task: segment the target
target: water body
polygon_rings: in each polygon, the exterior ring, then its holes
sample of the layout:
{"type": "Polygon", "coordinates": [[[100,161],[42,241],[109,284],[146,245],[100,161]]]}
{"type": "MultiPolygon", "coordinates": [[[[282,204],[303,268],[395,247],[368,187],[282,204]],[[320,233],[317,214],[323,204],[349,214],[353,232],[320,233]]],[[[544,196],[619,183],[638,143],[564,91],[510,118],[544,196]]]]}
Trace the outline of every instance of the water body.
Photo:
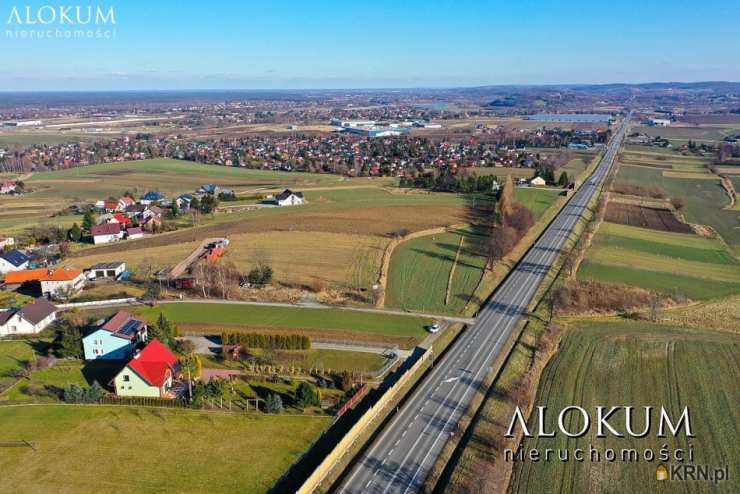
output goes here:
{"type": "Polygon", "coordinates": [[[564,122],[587,123],[608,123],[613,117],[609,114],[582,113],[574,114],[541,113],[526,116],[525,118],[529,120],[552,122],[564,122]]]}

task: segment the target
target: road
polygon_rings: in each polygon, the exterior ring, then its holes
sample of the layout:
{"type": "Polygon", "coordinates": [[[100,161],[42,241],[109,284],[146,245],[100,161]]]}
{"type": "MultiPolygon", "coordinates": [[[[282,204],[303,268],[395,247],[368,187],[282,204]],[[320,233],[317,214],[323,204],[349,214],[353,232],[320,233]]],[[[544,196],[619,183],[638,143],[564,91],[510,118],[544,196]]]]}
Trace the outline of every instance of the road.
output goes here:
{"type": "Polygon", "coordinates": [[[624,137],[629,118],[627,118],[608,146],[605,154],[594,172],[571,198],[525,256],[479,312],[473,325],[465,331],[383,429],[370,446],[354,464],[336,491],[344,494],[377,493],[411,493],[419,491],[423,483],[481,383],[492,370],[493,363],[502,351],[518,321],[530,303],[578,220],[584,216],[589,202],[598,193],[624,137]]]}

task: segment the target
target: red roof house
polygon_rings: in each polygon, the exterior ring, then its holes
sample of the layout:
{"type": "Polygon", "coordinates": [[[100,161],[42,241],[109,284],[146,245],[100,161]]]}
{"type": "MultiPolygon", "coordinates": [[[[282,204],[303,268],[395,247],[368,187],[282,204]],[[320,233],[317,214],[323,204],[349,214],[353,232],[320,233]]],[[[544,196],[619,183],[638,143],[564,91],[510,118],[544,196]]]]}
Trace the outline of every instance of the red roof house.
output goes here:
{"type": "Polygon", "coordinates": [[[158,339],[153,339],[139,352],[133,357],[114,379],[114,386],[117,395],[122,396],[167,397],[172,397],[171,390],[174,378],[179,375],[179,366],[176,356],[163,344],[158,339]]]}

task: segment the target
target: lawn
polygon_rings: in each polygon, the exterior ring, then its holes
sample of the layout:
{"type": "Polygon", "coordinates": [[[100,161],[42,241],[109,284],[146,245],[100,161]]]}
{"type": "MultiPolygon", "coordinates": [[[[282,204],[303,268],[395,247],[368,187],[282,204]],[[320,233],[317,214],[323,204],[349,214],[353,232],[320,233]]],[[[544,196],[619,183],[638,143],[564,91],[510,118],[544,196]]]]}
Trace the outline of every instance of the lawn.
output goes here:
{"type": "Polygon", "coordinates": [[[34,359],[34,353],[32,348],[28,342],[24,341],[14,341],[0,341],[0,393],[16,381],[15,372],[21,369],[25,363],[34,359]]]}
{"type": "Polygon", "coordinates": [[[694,299],[704,299],[729,295],[740,292],[740,262],[730,254],[721,242],[715,239],[708,239],[692,234],[665,232],[625,225],[604,222],[597,233],[578,272],[578,278],[609,282],[618,282],[654,290],[670,295],[681,295],[694,299]]]}
{"type": "MultiPolygon", "coordinates": [[[[334,371],[341,371],[346,370],[367,373],[374,372],[382,368],[386,361],[383,356],[375,353],[323,349],[299,350],[277,350],[270,352],[258,349],[250,349],[250,354],[263,359],[268,359],[272,365],[292,366],[304,369],[330,369],[334,371]]],[[[219,358],[210,356],[204,356],[204,367],[222,368],[243,369],[242,362],[223,360],[219,358]]]]}
{"type": "Polygon", "coordinates": [[[304,332],[311,336],[338,339],[350,339],[397,342],[405,342],[406,346],[413,345],[426,335],[424,327],[432,321],[422,317],[363,312],[348,310],[281,307],[240,304],[205,303],[177,303],[136,309],[139,313],[151,321],[155,321],[161,312],[174,321],[184,330],[210,333],[233,328],[254,331],[262,330],[304,332]]]}
{"type": "MultiPolygon", "coordinates": [[[[560,433],[554,438],[532,437],[523,442],[524,450],[567,449],[572,456],[575,447],[589,452],[589,444],[602,451],[607,448],[634,448],[640,451],[641,461],[629,463],[620,461],[582,462],[571,461],[564,463],[557,460],[516,462],[511,489],[512,493],[599,492],[674,492],[679,489],[689,492],[738,492],[740,485],[736,475],[740,453],[740,436],[738,431],[740,392],[737,386],[740,374],[736,359],[740,349],[740,336],[729,334],[689,331],[642,323],[618,322],[584,322],[566,333],[558,352],[543,372],[535,405],[548,407],[544,430],[551,430],[561,408],[576,405],[593,412],[596,406],[634,406],[639,410],[637,422],[642,424],[642,406],[665,407],[675,420],[685,406],[689,408],[694,437],[689,440],[682,433],[677,437],[656,438],[657,418],[654,413],[651,432],[645,438],[597,438],[595,424],[580,438],[569,438],[560,433]],[[708,482],[676,482],[656,483],[655,471],[659,461],[646,462],[641,453],[646,449],[659,450],[666,443],[670,449],[685,448],[689,442],[694,449],[694,464],[722,467],[729,463],[730,480],[718,486],[708,482]]],[[[615,428],[624,430],[624,414],[616,414],[609,421],[615,428]]],[[[569,415],[570,429],[576,429],[574,415],[569,415]]]]}
{"type": "Polygon", "coordinates": [[[0,458],[0,491],[9,493],[22,492],[96,493],[221,492],[265,493],[329,423],[331,417],[246,415],[182,410],[151,409],[136,407],[105,406],[45,405],[20,407],[0,407],[0,441],[26,440],[35,444],[36,451],[29,448],[4,448],[0,458]]]}

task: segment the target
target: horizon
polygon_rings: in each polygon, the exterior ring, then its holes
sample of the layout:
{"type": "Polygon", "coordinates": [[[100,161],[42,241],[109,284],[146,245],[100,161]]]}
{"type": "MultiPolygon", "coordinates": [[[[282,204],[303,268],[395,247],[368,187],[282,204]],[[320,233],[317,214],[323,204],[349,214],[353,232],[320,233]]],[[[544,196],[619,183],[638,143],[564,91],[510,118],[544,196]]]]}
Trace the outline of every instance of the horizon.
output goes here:
{"type": "Polygon", "coordinates": [[[714,0],[696,12],[690,2],[655,1],[647,5],[631,0],[616,7],[580,1],[568,4],[539,0],[520,4],[458,3],[447,1],[430,4],[415,0],[403,5],[387,0],[378,0],[370,4],[328,0],[309,4],[277,3],[265,8],[254,2],[220,1],[204,6],[179,6],[172,0],[149,3],[140,1],[100,3],[89,0],[81,6],[105,9],[89,26],[104,35],[92,38],[64,39],[80,26],[61,21],[60,7],[36,0],[0,7],[4,24],[0,44],[6,56],[0,74],[0,92],[78,91],[319,90],[430,89],[501,86],[586,85],[624,83],[740,81],[740,67],[729,62],[727,54],[740,52],[740,40],[735,31],[740,19],[732,1],[714,0]]]}

